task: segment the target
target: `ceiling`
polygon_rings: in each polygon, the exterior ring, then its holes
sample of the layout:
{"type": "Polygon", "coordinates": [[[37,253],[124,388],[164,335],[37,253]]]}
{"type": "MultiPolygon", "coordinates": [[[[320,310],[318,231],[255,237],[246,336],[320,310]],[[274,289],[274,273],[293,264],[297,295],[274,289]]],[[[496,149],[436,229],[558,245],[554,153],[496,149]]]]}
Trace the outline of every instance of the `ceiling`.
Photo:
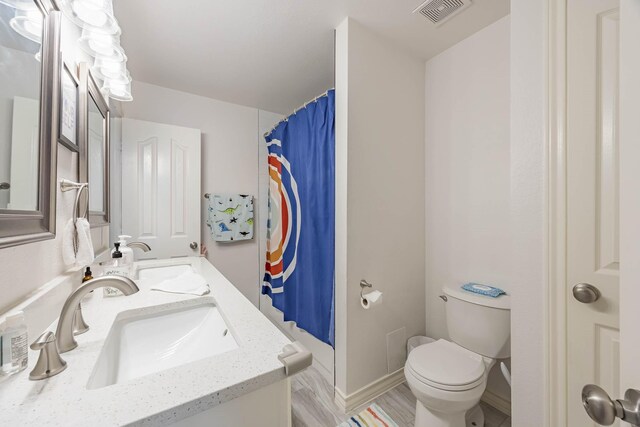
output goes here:
{"type": "Polygon", "coordinates": [[[334,29],[345,17],[349,16],[413,55],[426,60],[509,13],[509,0],[473,0],[473,5],[439,27],[435,27],[425,18],[412,12],[422,1],[416,0],[114,0],[114,10],[122,29],[122,44],[129,58],[128,66],[135,80],[274,112],[285,114],[333,86],[333,67],[334,29]]]}

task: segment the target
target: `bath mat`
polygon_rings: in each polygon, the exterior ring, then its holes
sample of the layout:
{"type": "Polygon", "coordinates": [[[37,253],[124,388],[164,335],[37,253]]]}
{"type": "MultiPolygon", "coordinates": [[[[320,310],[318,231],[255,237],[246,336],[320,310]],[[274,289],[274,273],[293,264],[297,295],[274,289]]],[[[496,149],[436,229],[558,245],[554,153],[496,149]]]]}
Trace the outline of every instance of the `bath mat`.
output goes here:
{"type": "Polygon", "coordinates": [[[346,421],[340,424],[338,427],[399,427],[378,405],[374,403],[358,414],[353,416],[346,421]]]}

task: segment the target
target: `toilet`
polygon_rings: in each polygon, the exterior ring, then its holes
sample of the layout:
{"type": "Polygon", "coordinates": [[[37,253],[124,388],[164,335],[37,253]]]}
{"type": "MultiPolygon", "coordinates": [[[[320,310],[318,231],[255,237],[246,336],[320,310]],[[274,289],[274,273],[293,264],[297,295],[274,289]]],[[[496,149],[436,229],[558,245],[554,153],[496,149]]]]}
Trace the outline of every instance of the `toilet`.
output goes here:
{"type": "Polygon", "coordinates": [[[486,387],[488,374],[497,360],[510,357],[510,298],[507,294],[496,298],[479,295],[451,287],[444,287],[444,296],[447,325],[450,341],[442,339],[415,348],[409,355],[404,370],[407,383],[417,399],[416,408],[415,427],[481,427],[484,423],[484,416],[478,404],[486,387]]]}

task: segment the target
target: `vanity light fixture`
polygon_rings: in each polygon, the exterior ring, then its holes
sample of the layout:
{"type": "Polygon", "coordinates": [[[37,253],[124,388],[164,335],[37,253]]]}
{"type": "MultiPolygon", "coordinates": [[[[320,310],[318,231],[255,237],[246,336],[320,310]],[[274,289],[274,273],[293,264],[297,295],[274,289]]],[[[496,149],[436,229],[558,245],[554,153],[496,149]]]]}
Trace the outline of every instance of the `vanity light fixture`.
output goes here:
{"type": "MultiPolygon", "coordinates": [[[[57,0],[60,8],[68,19],[82,29],[81,36],[78,41],[81,49],[95,59],[91,69],[93,77],[101,81],[101,92],[107,97],[121,101],[129,101],[133,99],[131,93],[131,78],[126,68],[127,58],[120,44],[121,30],[114,15],[112,0],[57,0]]],[[[24,1],[22,0],[0,0],[0,2],[7,1],[24,1]]]]}

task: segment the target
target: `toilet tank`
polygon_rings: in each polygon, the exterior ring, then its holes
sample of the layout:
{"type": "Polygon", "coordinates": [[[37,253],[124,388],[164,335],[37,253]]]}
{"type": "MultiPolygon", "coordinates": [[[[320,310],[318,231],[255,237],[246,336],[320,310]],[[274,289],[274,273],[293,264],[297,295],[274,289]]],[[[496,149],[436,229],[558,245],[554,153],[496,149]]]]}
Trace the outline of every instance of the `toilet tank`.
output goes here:
{"type": "Polygon", "coordinates": [[[497,298],[493,298],[476,294],[452,287],[444,287],[443,291],[447,298],[445,307],[448,332],[451,340],[461,346],[478,354],[495,359],[510,358],[510,296],[504,295],[497,298]]]}

